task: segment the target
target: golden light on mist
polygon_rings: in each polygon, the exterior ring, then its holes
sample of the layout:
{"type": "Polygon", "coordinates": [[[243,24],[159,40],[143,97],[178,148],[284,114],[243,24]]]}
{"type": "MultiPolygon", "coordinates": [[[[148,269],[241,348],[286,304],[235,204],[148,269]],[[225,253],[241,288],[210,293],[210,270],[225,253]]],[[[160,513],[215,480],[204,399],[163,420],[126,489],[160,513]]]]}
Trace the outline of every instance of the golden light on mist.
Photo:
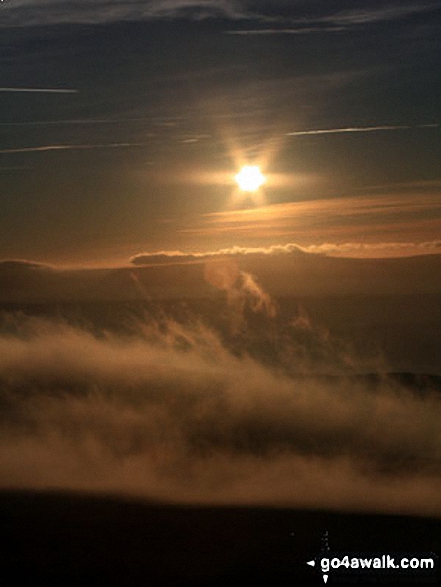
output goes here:
{"type": "Polygon", "coordinates": [[[255,192],[264,184],[266,180],[259,167],[255,166],[245,165],[241,170],[235,177],[236,182],[241,190],[247,192],[255,192]]]}

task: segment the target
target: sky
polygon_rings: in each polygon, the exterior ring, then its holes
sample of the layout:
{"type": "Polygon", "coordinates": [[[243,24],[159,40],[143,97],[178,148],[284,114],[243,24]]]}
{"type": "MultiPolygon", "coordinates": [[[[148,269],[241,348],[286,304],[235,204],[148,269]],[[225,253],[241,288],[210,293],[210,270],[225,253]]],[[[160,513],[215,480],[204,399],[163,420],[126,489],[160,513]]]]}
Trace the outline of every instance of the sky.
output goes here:
{"type": "Polygon", "coordinates": [[[304,1],[177,0],[70,2],[63,0],[4,0],[0,7],[0,257],[4,260],[25,260],[60,267],[118,266],[163,254],[165,259],[234,249],[274,251],[274,247],[289,247],[336,256],[399,256],[439,252],[441,228],[440,100],[441,90],[441,3],[429,0],[390,2],[362,0],[304,1]],[[259,165],[268,180],[256,194],[240,193],[233,178],[244,164],[259,165]]]}
{"type": "Polygon", "coordinates": [[[94,0],[3,0],[0,4],[0,377],[0,487],[81,489],[136,494],[155,498],[210,503],[256,503],[441,515],[440,469],[441,195],[441,3],[433,0],[94,0]],[[242,191],[234,179],[243,166],[259,166],[266,180],[256,192],[242,191]]]}
{"type": "Polygon", "coordinates": [[[188,253],[213,252],[234,247],[268,247],[291,244],[306,247],[334,246],[334,254],[379,256],[436,252],[441,228],[440,195],[441,180],[439,98],[441,87],[440,2],[304,2],[178,1],[115,1],[85,2],[6,0],[0,5],[0,190],[1,196],[0,245],[3,259],[23,259],[61,266],[102,266],[126,264],[137,254],[176,251],[188,253]],[[260,165],[268,180],[256,194],[240,193],[233,178],[245,164],[260,165]]]}

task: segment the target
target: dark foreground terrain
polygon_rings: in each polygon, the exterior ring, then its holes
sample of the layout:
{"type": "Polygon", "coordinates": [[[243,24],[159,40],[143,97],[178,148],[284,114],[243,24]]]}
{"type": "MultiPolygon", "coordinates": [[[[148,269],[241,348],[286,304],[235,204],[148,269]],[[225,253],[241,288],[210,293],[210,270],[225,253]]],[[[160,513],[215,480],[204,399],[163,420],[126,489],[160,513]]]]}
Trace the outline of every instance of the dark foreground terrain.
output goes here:
{"type": "MultiPolygon", "coordinates": [[[[355,553],[438,553],[441,549],[441,520],[410,517],[303,511],[289,509],[192,507],[151,504],[108,497],[97,497],[66,494],[3,491],[0,495],[0,585],[43,587],[93,585],[197,586],[224,585],[324,585],[321,572],[304,564],[326,549],[326,530],[331,551],[355,553]]],[[[328,584],[425,585],[439,585],[439,574],[386,577],[382,575],[337,576],[331,569],[328,584]]]]}

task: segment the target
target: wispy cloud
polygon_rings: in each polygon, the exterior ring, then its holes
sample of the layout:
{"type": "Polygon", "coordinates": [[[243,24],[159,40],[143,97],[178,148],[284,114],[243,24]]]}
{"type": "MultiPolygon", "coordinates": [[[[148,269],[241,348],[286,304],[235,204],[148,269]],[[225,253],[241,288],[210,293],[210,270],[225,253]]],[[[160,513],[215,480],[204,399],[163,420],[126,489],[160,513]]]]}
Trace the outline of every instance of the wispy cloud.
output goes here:
{"type": "Polygon", "coordinates": [[[0,122],[0,126],[11,126],[16,127],[25,126],[45,126],[86,125],[108,125],[129,124],[149,123],[155,126],[175,126],[184,120],[182,117],[136,117],[134,118],[100,118],[72,119],[50,120],[18,121],[12,122],[6,121],[0,122]]]}
{"type": "Polygon", "coordinates": [[[145,15],[152,17],[159,17],[181,15],[186,13],[197,18],[201,18],[209,16],[226,16],[232,18],[237,18],[244,17],[248,14],[243,2],[239,2],[232,0],[153,0],[145,9],[145,15]]]}
{"type": "Polygon", "coordinates": [[[218,259],[233,258],[238,259],[242,257],[257,256],[265,257],[269,256],[309,254],[344,257],[364,257],[369,258],[407,256],[413,256],[427,254],[441,254],[441,239],[436,239],[431,241],[421,242],[373,242],[369,243],[361,242],[327,243],[304,245],[293,243],[281,244],[259,247],[242,247],[238,246],[212,251],[199,252],[165,251],[139,253],[131,258],[130,262],[134,265],[161,265],[205,262],[218,259]]]}
{"type": "Polygon", "coordinates": [[[0,166],[0,171],[19,171],[32,169],[32,167],[28,166],[0,166]]]}
{"type": "MultiPolygon", "coordinates": [[[[406,125],[401,125],[399,126],[355,126],[343,128],[331,128],[307,130],[298,130],[286,133],[286,137],[300,137],[306,135],[326,135],[347,133],[368,132],[375,132],[389,130],[407,130],[411,128],[420,128],[406,125]]],[[[440,126],[438,125],[430,125],[433,126],[440,126]]],[[[426,126],[425,124],[420,126],[426,126]]]]}
{"type": "Polygon", "coordinates": [[[70,89],[48,88],[30,88],[8,87],[0,87],[0,92],[21,93],[45,93],[66,94],[79,93],[79,90],[75,89],[70,89]]]}
{"type": "Polygon", "coordinates": [[[439,3],[426,4],[422,3],[405,5],[407,4],[400,3],[395,5],[391,4],[387,6],[378,6],[372,9],[365,8],[342,11],[322,18],[322,22],[330,22],[343,25],[353,25],[366,24],[383,21],[397,20],[411,15],[434,10],[439,9],[439,3]]]}
{"type": "MultiPolygon", "coordinates": [[[[293,2],[291,6],[282,0],[265,0],[251,4],[242,0],[152,0],[148,2],[141,0],[133,0],[129,3],[122,0],[98,0],[92,3],[82,0],[73,4],[65,0],[21,0],[7,5],[2,5],[3,12],[1,26],[20,26],[68,22],[97,23],[128,20],[145,20],[184,17],[192,19],[201,19],[209,17],[220,17],[235,20],[246,20],[262,23],[309,26],[313,27],[318,24],[328,24],[347,27],[403,18],[415,14],[436,10],[440,5],[426,2],[410,4],[403,3],[377,7],[372,9],[360,8],[349,10],[335,6],[333,13],[319,2],[311,7],[311,3],[293,2]]],[[[309,32],[315,32],[312,28],[309,32]]]]}
{"type": "Polygon", "coordinates": [[[145,147],[147,143],[109,143],[107,144],[102,144],[66,145],[47,145],[43,146],[5,149],[0,150],[0,154],[16,154],[20,153],[43,152],[55,151],[72,150],[84,150],[101,149],[124,148],[130,148],[145,147]]]}
{"type": "Polygon", "coordinates": [[[316,33],[336,32],[344,30],[346,29],[343,27],[322,27],[317,26],[313,27],[284,28],[273,28],[251,29],[245,29],[229,30],[225,31],[225,34],[232,35],[285,35],[289,34],[296,35],[302,35],[316,33]]]}
{"type": "Polygon", "coordinates": [[[285,245],[276,245],[268,247],[243,247],[237,246],[214,251],[194,252],[189,253],[181,251],[164,251],[140,253],[131,258],[130,262],[135,265],[180,263],[197,262],[226,257],[237,257],[251,255],[259,255],[286,254],[296,252],[303,252],[306,250],[298,245],[292,243],[285,245]]]}
{"type": "Polygon", "coordinates": [[[424,242],[386,242],[368,243],[358,242],[336,243],[325,243],[318,245],[310,245],[306,247],[302,247],[303,250],[312,253],[323,254],[328,256],[373,258],[384,257],[416,256],[426,254],[441,254],[441,240],[435,240],[424,242]]]}
{"type": "Polygon", "coordinates": [[[128,2],[121,0],[101,0],[91,3],[86,0],[81,0],[73,4],[65,0],[22,0],[3,9],[1,26],[22,26],[40,24],[50,24],[70,22],[83,23],[100,23],[133,20],[147,20],[163,18],[185,17],[191,19],[201,19],[215,16],[234,19],[247,17],[248,13],[242,3],[231,0],[154,0],[147,2],[140,0],[135,0],[128,2]]]}
{"type": "Polygon", "coordinates": [[[392,378],[381,376],[374,382],[348,376],[359,364],[339,345],[302,314],[279,323],[268,316],[262,316],[269,338],[245,323],[245,334],[232,341],[195,319],[184,325],[169,318],[149,316],[134,326],[131,337],[107,333],[99,335],[43,319],[8,316],[8,330],[0,334],[0,392],[3,414],[0,424],[0,487],[82,490],[122,493],[181,502],[289,505],[296,507],[351,509],[441,515],[440,446],[441,399],[427,380],[423,395],[409,392],[392,378]],[[257,351],[263,344],[276,351],[273,361],[265,361],[257,351]],[[304,373],[342,373],[339,378],[296,377],[304,373]]]}
{"type": "Polygon", "coordinates": [[[0,270],[5,270],[3,269],[12,270],[22,271],[47,270],[52,270],[52,267],[49,265],[33,261],[26,260],[22,259],[6,259],[0,261],[0,270]]]}
{"type": "MultiPolygon", "coordinates": [[[[232,210],[208,214],[195,218],[179,231],[185,234],[203,237],[233,238],[237,242],[275,242],[283,240],[298,243],[303,246],[318,245],[323,242],[334,243],[359,243],[361,234],[363,243],[382,243],[393,242],[406,243],[429,242],[439,239],[441,228],[441,210],[440,189],[439,184],[413,189],[404,189],[403,193],[387,191],[366,195],[289,202],[242,210],[232,210]]],[[[364,246],[357,252],[371,253],[375,250],[364,246]]],[[[413,249],[410,245],[410,255],[413,249]]]]}

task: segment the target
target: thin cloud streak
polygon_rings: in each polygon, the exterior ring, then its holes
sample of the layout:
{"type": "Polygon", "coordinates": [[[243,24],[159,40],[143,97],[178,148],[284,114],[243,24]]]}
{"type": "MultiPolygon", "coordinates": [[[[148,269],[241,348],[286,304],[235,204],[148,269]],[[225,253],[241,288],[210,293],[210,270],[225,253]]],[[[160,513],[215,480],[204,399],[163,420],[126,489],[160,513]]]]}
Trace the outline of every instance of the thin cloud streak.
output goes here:
{"type": "Polygon", "coordinates": [[[352,197],[348,196],[339,198],[306,200],[274,204],[258,208],[217,212],[201,215],[206,222],[213,223],[256,222],[272,220],[281,220],[291,217],[295,219],[301,218],[302,222],[308,219],[316,220],[320,214],[327,218],[333,215],[344,217],[355,215],[370,216],[375,215],[375,221],[378,221],[378,215],[397,211],[405,215],[428,210],[431,219],[439,214],[441,207],[439,195],[439,182],[432,185],[437,190],[433,193],[418,193],[371,195],[352,197]],[[418,200],[413,196],[418,195],[418,200]]]}
{"type": "Polygon", "coordinates": [[[0,27],[17,26],[31,26],[41,24],[80,23],[89,24],[131,21],[146,21],[160,19],[180,18],[184,17],[189,20],[200,20],[205,18],[216,17],[234,19],[260,18],[258,13],[250,14],[236,2],[228,0],[154,0],[150,2],[135,0],[129,3],[119,0],[99,0],[94,3],[79,1],[73,7],[71,2],[56,0],[22,0],[20,6],[15,6],[5,13],[0,27]]]}
{"type": "Polygon", "coordinates": [[[269,256],[306,254],[345,257],[369,257],[373,258],[395,256],[416,256],[424,254],[441,254],[441,240],[434,240],[425,242],[388,242],[366,243],[361,242],[327,243],[303,246],[297,243],[289,243],[282,245],[273,245],[264,247],[242,247],[238,246],[212,251],[199,252],[165,251],[139,253],[130,259],[130,263],[134,265],[157,265],[194,263],[229,257],[237,258],[249,256],[269,256]]]}
{"type": "Polygon", "coordinates": [[[5,87],[0,88],[0,92],[23,93],[47,93],[66,94],[79,93],[79,90],[75,89],[66,89],[44,88],[21,88],[5,87]]]}
{"type": "Polygon", "coordinates": [[[246,29],[230,30],[225,31],[225,34],[232,35],[241,35],[245,36],[250,35],[257,35],[290,34],[297,35],[330,32],[337,32],[345,30],[345,27],[306,27],[302,28],[280,28],[258,29],[254,29],[248,30],[246,29]]]}
{"type": "Polygon", "coordinates": [[[120,148],[143,147],[147,146],[146,143],[110,143],[108,144],[82,145],[51,145],[35,147],[30,147],[11,149],[6,149],[0,150],[0,154],[12,154],[36,152],[60,151],[63,150],[88,150],[97,149],[120,148]]]}
{"type": "MultiPolygon", "coordinates": [[[[307,18],[295,18],[290,17],[277,19],[279,23],[287,22],[298,27],[293,26],[289,28],[277,28],[255,29],[249,30],[243,29],[226,31],[226,34],[243,35],[294,34],[305,34],[327,32],[337,32],[346,31],[359,26],[386,21],[398,20],[415,14],[431,12],[440,8],[435,4],[429,4],[424,6],[413,5],[380,7],[372,10],[360,9],[347,10],[324,16],[307,18]],[[327,24],[335,26],[322,26],[327,24]]],[[[257,20],[265,20],[263,13],[257,20]]]]}
{"type": "Polygon", "coordinates": [[[143,118],[111,119],[76,119],[58,120],[36,121],[10,122],[0,122],[0,126],[25,126],[23,127],[32,126],[49,126],[80,125],[88,125],[111,124],[126,124],[144,122],[149,122],[153,124],[158,124],[157,120],[145,117],[143,118]]]}
{"type": "Polygon", "coordinates": [[[415,127],[407,125],[394,126],[380,125],[381,126],[361,127],[349,127],[345,128],[325,129],[318,129],[302,131],[295,131],[287,133],[286,136],[294,136],[317,135],[330,134],[353,133],[372,132],[383,131],[406,130],[413,128],[420,128],[424,125],[419,125],[415,127]]]}
{"type": "Polygon", "coordinates": [[[424,6],[419,5],[389,6],[377,8],[371,10],[361,9],[357,9],[340,12],[321,19],[322,22],[331,22],[344,25],[358,25],[369,24],[384,21],[388,21],[400,19],[411,15],[426,12],[430,12],[439,8],[439,4],[428,4],[424,6]]]}
{"type": "Polygon", "coordinates": [[[72,6],[71,2],[48,0],[21,0],[19,5],[10,6],[8,11],[3,14],[1,26],[29,26],[39,24],[74,23],[94,23],[117,22],[132,20],[145,21],[158,19],[183,18],[190,20],[200,20],[206,18],[225,18],[236,21],[243,20],[266,23],[276,23],[292,25],[309,25],[330,24],[341,25],[348,28],[385,21],[399,20],[415,14],[435,11],[440,7],[432,3],[420,4],[390,5],[373,9],[336,10],[331,14],[323,14],[320,6],[308,10],[302,17],[299,13],[302,9],[297,3],[293,3],[292,10],[288,12],[286,2],[262,2],[253,7],[244,1],[236,0],[153,0],[147,3],[140,0],[134,0],[129,3],[118,0],[100,0],[94,3],[81,1],[72,6]],[[281,15],[274,15],[279,4],[281,9],[281,15]]]}
{"type": "Polygon", "coordinates": [[[334,243],[358,243],[362,234],[364,243],[413,242],[428,242],[439,239],[441,227],[441,207],[438,185],[433,185],[432,189],[425,188],[410,190],[406,189],[404,193],[381,193],[361,195],[349,197],[309,200],[273,204],[257,208],[249,208],[242,210],[229,210],[201,215],[177,231],[199,237],[229,236],[237,242],[245,243],[244,239],[249,239],[249,243],[254,245],[260,242],[274,242],[282,240],[299,243],[303,246],[318,245],[323,242],[334,243]]]}

